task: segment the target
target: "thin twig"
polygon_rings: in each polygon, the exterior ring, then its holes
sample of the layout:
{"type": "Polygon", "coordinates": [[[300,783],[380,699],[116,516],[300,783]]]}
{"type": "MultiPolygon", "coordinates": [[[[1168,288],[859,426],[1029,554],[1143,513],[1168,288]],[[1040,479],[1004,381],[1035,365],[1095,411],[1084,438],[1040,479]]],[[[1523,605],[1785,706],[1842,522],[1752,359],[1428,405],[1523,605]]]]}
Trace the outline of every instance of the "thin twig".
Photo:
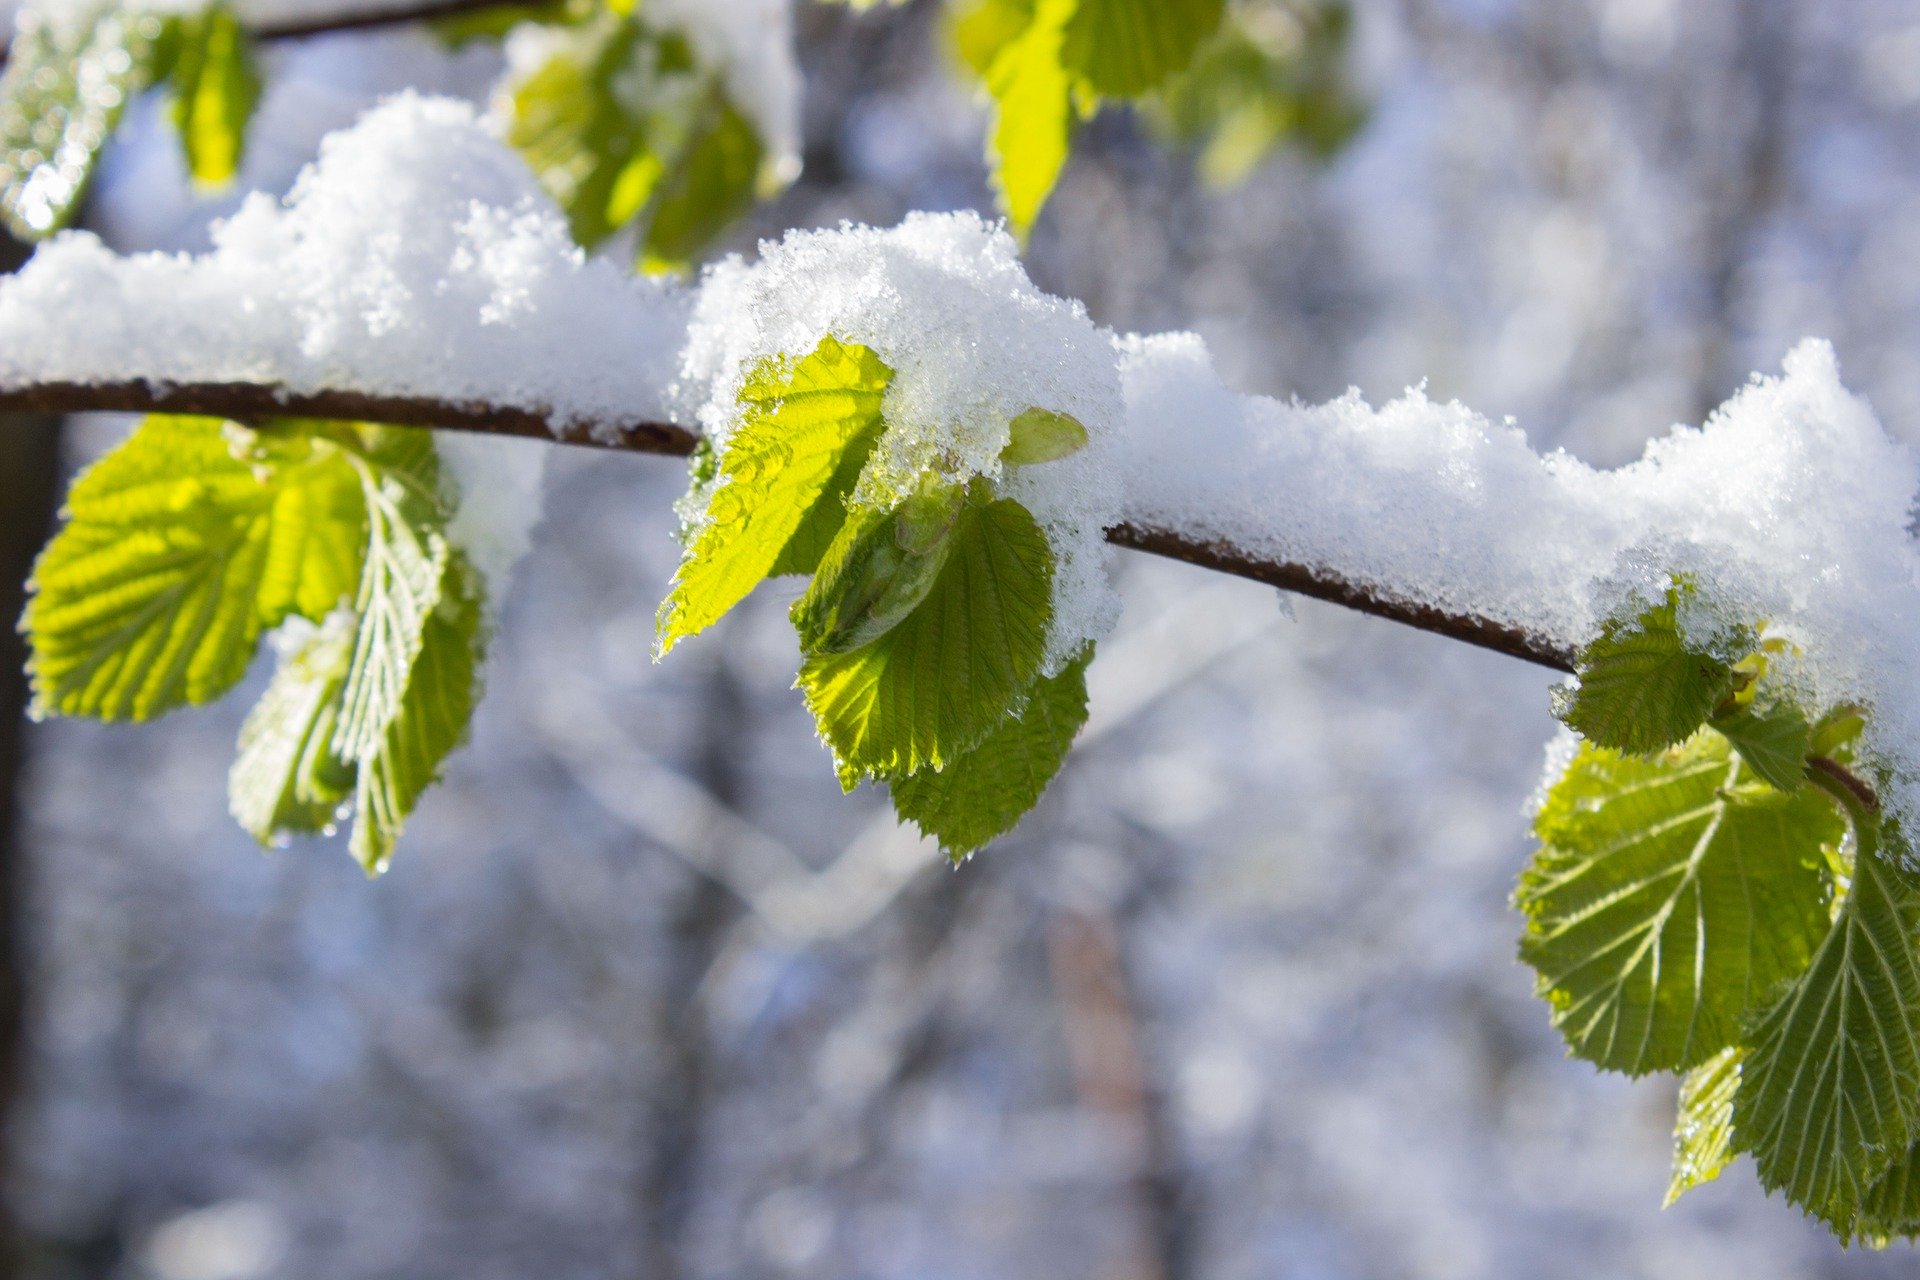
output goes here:
{"type": "Polygon", "coordinates": [[[330,15],[270,21],[251,25],[250,29],[255,38],[264,41],[297,39],[343,31],[370,29],[465,15],[505,7],[534,7],[525,0],[422,0],[403,7],[352,10],[330,15]]]}
{"type": "MultiPolygon", "coordinates": [[[[551,409],[370,394],[346,389],[296,393],[275,385],[250,383],[152,383],[128,381],[93,384],[55,382],[0,389],[0,413],[161,412],[215,416],[251,423],[286,416],[365,421],[543,439],[643,453],[686,457],[698,443],[698,435],[682,426],[639,419],[557,427],[551,409]]],[[[1454,612],[1385,593],[1321,567],[1269,559],[1239,547],[1145,524],[1123,523],[1105,532],[1114,544],[1242,577],[1563,671],[1573,670],[1574,654],[1566,646],[1486,617],[1454,612]]]]}

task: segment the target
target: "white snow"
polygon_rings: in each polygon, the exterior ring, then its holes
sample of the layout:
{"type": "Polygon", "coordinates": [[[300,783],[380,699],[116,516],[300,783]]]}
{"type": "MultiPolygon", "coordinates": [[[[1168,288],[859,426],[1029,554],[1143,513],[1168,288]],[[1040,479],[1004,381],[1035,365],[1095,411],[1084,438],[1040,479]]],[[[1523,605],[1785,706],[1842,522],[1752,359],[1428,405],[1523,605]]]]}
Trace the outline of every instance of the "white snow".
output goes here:
{"type": "MultiPolygon", "coordinates": [[[[1603,618],[1687,574],[1711,608],[1690,611],[1686,625],[1707,642],[1734,624],[1764,624],[1801,648],[1780,666],[1815,711],[1845,699],[1872,709],[1866,749],[1897,812],[1920,828],[1920,556],[1910,529],[1920,465],[1843,386],[1829,346],[1803,342],[1776,378],[1756,379],[1700,428],[1677,428],[1629,466],[1601,472],[1565,454],[1536,454],[1518,428],[1414,392],[1376,409],[1354,394],[1314,406],[1233,392],[1196,336],[1116,337],[1030,283],[1005,232],[970,215],[913,215],[897,228],[802,232],[711,268],[695,290],[659,285],[583,259],[525,169],[464,106],[402,96],[330,140],[285,204],[256,196],[219,232],[211,255],[115,257],[84,233],[57,238],[0,291],[0,385],[64,380],[267,381],[306,391],[335,387],[549,408],[563,424],[662,418],[698,424],[718,438],[733,428],[741,377],[763,357],[808,353],[827,335],[872,346],[895,371],[875,483],[903,492],[923,465],[992,479],[1042,520],[1060,560],[1054,662],[1108,629],[1115,613],[1100,532],[1122,518],[1325,570],[1389,596],[1491,618],[1571,649],[1592,636],[1603,618]],[[1010,418],[1031,405],[1073,414],[1090,430],[1091,446],[1068,459],[1002,474],[998,461],[1010,418]]],[[[510,564],[537,514],[537,471],[462,442],[449,451],[475,502],[467,536],[479,561],[510,564]]]]}
{"type": "Polygon", "coordinates": [[[0,381],[114,381],[133,371],[150,382],[275,382],[296,393],[350,386],[380,395],[456,397],[550,412],[566,423],[658,420],[684,333],[687,298],[673,288],[630,278],[610,262],[588,260],[571,242],[564,220],[517,157],[485,130],[465,103],[400,95],[367,114],[354,128],[330,136],[284,203],[256,194],[215,231],[212,253],[115,256],[88,232],[66,233],[47,243],[0,294],[0,381]]]}
{"type": "Polygon", "coordinates": [[[1123,459],[1129,519],[1323,569],[1392,597],[1495,619],[1571,649],[1592,638],[1604,618],[1659,596],[1675,574],[1692,579],[1700,605],[1681,616],[1696,641],[1713,648],[1736,626],[1762,624],[1801,650],[1775,667],[1816,712],[1844,700],[1872,708],[1866,753],[1886,775],[1887,800],[1920,831],[1920,554],[1910,528],[1920,471],[1914,452],[1888,436],[1869,407],[1843,387],[1831,346],[1809,339],[1787,356],[1781,377],[1755,379],[1699,428],[1677,427],[1630,466],[1601,472],[1563,453],[1536,455],[1518,429],[1414,392],[1375,410],[1354,394],[1316,407],[1232,393],[1216,377],[1199,338],[1177,335],[1121,341],[1129,420],[1123,459]]]}
{"type": "Polygon", "coordinates": [[[730,259],[708,270],[696,306],[682,375],[689,410],[715,439],[724,439],[738,422],[738,395],[745,372],[767,357],[810,353],[826,335],[870,347],[895,371],[886,400],[888,426],[869,472],[881,490],[909,493],[923,468],[934,466],[952,479],[983,475],[998,481],[998,491],[1027,505],[1047,533],[1056,557],[1055,620],[1047,668],[1056,670],[1085,644],[1109,631],[1119,606],[1106,577],[1104,529],[1117,521],[1120,497],[1110,453],[1122,418],[1119,377],[1108,334],[1093,324],[1082,306],[1043,294],[1029,280],[1006,231],[971,214],[913,215],[893,230],[858,228],[799,233],[762,245],[758,263],[730,259]],[[998,460],[1014,417],[1031,406],[1071,414],[1089,430],[1090,446],[1063,460],[1003,471],[998,460]]]}
{"type": "Polygon", "coordinates": [[[506,593],[513,569],[528,551],[542,512],[544,476],[551,448],[539,441],[504,439],[459,432],[441,432],[436,438],[436,452],[444,474],[453,481],[457,501],[447,530],[449,539],[464,551],[486,582],[488,611],[497,611],[506,593]]]}

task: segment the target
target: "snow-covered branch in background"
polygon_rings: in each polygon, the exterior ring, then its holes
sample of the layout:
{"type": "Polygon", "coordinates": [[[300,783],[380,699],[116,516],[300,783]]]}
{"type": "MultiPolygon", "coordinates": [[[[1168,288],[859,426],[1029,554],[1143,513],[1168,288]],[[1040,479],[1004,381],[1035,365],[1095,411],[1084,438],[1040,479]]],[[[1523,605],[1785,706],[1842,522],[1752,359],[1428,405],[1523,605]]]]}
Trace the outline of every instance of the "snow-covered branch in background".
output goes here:
{"type": "MultiPolygon", "coordinates": [[[[1072,409],[1087,422],[1096,447],[1026,495],[1042,522],[1095,521],[1113,542],[1233,572],[1562,668],[1607,618],[1679,574],[1795,646],[1791,677],[1813,703],[1858,702],[1875,709],[1868,753],[1887,768],[1896,804],[1911,812],[1919,769],[1920,563],[1906,525],[1920,470],[1841,382],[1829,347],[1804,343],[1776,379],[1755,381],[1701,428],[1677,428],[1628,468],[1600,472],[1565,454],[1536,455],[1519,430],[1415,391],[1376,410],[1354,393],[1318,407],[1234,392],[1222,382],[1196,336],[1116,337],[1029,284],[1004,233],[968,215],[911,217],[897,229],[796,233],[751,264],[731,259],[690,287],[633,278],[571,246],[563,221],[520,164],[462,104],[403,96],[332,140],[284,204],[256,195],[217,233],[211,254],[115,256],[85,232],[60,236],[0,290],[0,408],[162,409],[255,419],[277,412],[573,438],[649,452],[687,453],[701,431],[722,431],[745,364],[772,351],[804,351],[825,335],[871,344],[899,371],[894,396],[963,449],[971,426],[1024,402],[1072,409]]],[[[1104,579],[1077,575],[1088,635],[1105,627],[1104,579]]]]}

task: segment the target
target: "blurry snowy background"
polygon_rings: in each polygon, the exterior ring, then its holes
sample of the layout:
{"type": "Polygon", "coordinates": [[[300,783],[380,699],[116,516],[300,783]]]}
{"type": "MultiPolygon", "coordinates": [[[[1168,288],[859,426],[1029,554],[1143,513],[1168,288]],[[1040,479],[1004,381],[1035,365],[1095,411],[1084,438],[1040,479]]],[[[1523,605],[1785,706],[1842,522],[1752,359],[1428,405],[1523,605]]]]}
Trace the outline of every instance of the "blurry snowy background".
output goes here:
{"type": "MultiPolygon", "coordinates": [[[[1018,833],[957,874],[893,824],[880,794],[842,798],[790,682],[795,653],[775,591],[659,668],[648,661],[653,612],[673,561],[674,464],[568,452],[554,458],[546,529],[513,588],[475,735],[378,884],[327,844],[262,854],[227,820],[222,785],[246,697],[145,728],[37,727],[28,795],[30,1063],[11,1121],[10,1194],[39,1276],[161,1280],[408,1280],[1088,1277],[1097,1280],[1913,1275],[1914,1252],[1845,1253],[1737,1170],[1663,1213],[1672,1086],[1607,1078],[1565,1058],[1514,952],[1508,886],[1527,849],[1524,809],[1550,728],[1545,671],[1263,589],[1131,555],[1115,561],[1129,613],[1094,669],[1093,723],[1056,789],[1018,833]]],[[[1122,114],[1091,126],[1032,245],[1034,277],[1118,329],[1198,328],[1241,388],[1322,398],[1356,385],[1378,400],[1418,380],[1601,465],[1708,409],[1806,333],[1834,339],[1847,376],[1902,438],[1920,439],[1920,12],[1898,0],[1361,0],[1355,54],[1372,121],[1330,166],[1283,159],[1221,195],[1122,114]]],[[[929,4],[857,18],[817,5],[799,11],[808,84],[806,177],[737,238],[926,209],[987,208],[978,104],[947,74],[929,4]]],[[[283,188],[325,132],[400,85],[483,95],[490,54],[447,55],[420,35],[388,32],[277,46],[247,181],[283,188]]],[[[113,152],[92,219],[119,247],[199,247],[220,205],[195,204],[149,103],[113,152]]],[[[125,428],[92,420],[69,434],[76,465],[125,428]]]]}

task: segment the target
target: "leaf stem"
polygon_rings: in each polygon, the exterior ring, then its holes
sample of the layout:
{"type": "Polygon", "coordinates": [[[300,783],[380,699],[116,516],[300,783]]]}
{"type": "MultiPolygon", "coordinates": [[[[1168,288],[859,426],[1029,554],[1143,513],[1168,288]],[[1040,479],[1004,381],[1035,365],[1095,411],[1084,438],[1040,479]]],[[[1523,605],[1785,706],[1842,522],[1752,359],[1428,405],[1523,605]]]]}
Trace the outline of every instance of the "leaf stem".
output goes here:
{"type": "Polygon", "coordinates": [[[1808,758],[1805,768],[1806,778],[1835,798],[1855,822],[1856,829],[1876,823],[1880,812],[1880,802],[1876,791],[1868,782],[1830,756],[1817,755],[1808,758]]]}

